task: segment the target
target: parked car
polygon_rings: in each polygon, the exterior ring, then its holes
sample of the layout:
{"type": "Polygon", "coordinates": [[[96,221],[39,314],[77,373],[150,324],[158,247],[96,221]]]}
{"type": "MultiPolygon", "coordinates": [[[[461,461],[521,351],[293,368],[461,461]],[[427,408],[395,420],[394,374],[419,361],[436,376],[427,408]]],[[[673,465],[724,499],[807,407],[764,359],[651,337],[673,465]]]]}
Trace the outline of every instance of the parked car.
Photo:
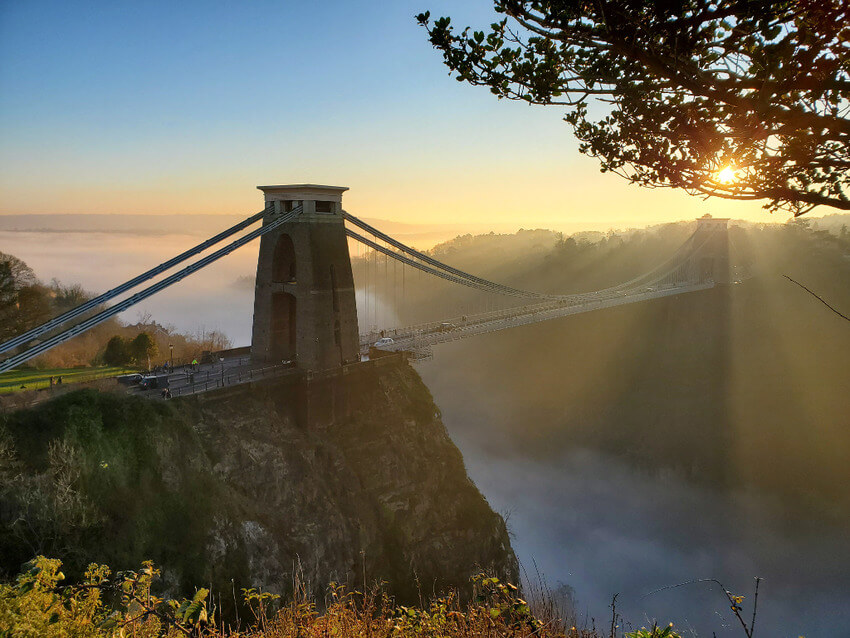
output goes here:
{"type": "Polygon", "coordinates": [[[389,337],[384,337],[375,342],[374,347],[379,348],[388,346],[394,344],[394,340],[389,337]]]}
{"type": "Polygon", "coordinates": [[[142,380],[143,376],[137,373],[132,374],[121,375],[116,377],[118,383],[122,385],[133,385],[137,384],[142,380]]]}

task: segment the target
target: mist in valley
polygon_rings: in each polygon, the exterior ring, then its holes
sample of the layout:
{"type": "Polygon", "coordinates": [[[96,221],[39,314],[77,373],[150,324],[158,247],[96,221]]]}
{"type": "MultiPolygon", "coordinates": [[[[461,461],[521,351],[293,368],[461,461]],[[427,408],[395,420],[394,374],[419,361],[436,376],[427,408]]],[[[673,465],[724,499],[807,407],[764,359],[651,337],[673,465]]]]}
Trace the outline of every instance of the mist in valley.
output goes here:
{"type": "MultiPolygon", "coordinates": [[[[773,227],[735,227],[729,230],[739,284],[537,324],[434,347],[434,359],[418,366],[465,458],[471,476],[496,510],[506,513],[516,549],[532,583],[540,571],[553,589],[561,582],[573,587],[577,622],[610,623],[612,597],[618,593],[618,610],[634,625],[672,622],[699,635],[738,635],[741,630],[718,586],[707,582],[670,587],[697,579],[717,579],[751,606],[754,577],[762,577],[757,631],[766,635],[842,635],[850,623],[850,416],[849,330],[847,322],[780,275],[786,272],[841,308],[850,308],[850,246],[846,238],[811,230],[806,223],[773,227]]],[[[514,271],[512,285],[557,281],[558,275],[569,275],[563,286],[590,290],[644,259],[660,259],[685,229],[670,228],[608,246],[564,242],[527,259],[526,269],[514,271]],[[592,271],[604,259],[604,272],[592,271]]],[[[477,264],[485,276],[505,268],[504,260],[477,264]]]]}
{"type": "MultiPolygon", "coordinates": [[[[65,284],[79,284],[87,291],[98,294],[108,290],[199,243],[203,238],[185,233],[159,235],[154,238],[134,233],[123,233],[6,231],[0,233],[0,251],[13,255],[27,263],[41,280],[47,282],[54,278],[65,284]]],[[[239,249],[227,257],[197,272],[178,284],[164,290],[118,316],[122,322],[133,324],[146,317],[187,334],[203,331],[218,330],[224,332],[234,344],[250,344],[253,306],[253,280],[259,246],[254,242],[239,249]]]]}

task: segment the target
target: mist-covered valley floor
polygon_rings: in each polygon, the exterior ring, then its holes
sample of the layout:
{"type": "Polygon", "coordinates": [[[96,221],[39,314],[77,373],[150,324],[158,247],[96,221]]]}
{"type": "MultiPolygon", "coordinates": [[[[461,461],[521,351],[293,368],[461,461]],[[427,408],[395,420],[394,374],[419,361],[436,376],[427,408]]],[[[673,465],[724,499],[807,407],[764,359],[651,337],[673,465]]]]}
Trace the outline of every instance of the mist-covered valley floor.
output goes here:
{"type": "MultiPolygon", "coordinates": [[[[568,584],[579,620],[608,620],[612,596],[618,594],[618,610],[637,627],[656,620],[694,629],[694,635],[739,635],[740,629],[717,585],[700,582],[651,594],[654,590],[696,579],[715,578],[751,603],[754,576],[763,577],[759,602],[759,632],[771,636],[839,636],[850,624],[850,548],[847,519],[836,523],[826,511],[795,505],[795,499],[746,482],[720,486],[700,476],[688,478],[663,459],[626,458],[603,444],[570,442],[569,423],[554,413],[522,417],[523,398],[517,397],[511,377],[544,377],[531,360],[513,361],[494,335],[478,341],[441,346],[432,361],[418,367],[441,409],[445,423],[464,456],[470,475],[495,508],[506,516],[514,547],[532,583],[538,579],[538,569],[552,589],[568,584]],[[483,372],[477,349],[506,354],[503,378],[483,372]]],[[[790,475],[803,489],[810,488],[808,469],[818,461],[808,458],[795,463],[779,457],[772,471],[790,475]]],[[[837,489],[848,489],[845,472],[837,467],[833,476],[837,489]]],[[[537,339],[529,334],[524,340],[532,349],[537,339]]],[[[636,445],[652,447],[652,435],[636,445]]],[[[681,422],[683,431],[697,424],[681,422]]],[[[580,358],[564,365],[581,366],[580,358]]]]}

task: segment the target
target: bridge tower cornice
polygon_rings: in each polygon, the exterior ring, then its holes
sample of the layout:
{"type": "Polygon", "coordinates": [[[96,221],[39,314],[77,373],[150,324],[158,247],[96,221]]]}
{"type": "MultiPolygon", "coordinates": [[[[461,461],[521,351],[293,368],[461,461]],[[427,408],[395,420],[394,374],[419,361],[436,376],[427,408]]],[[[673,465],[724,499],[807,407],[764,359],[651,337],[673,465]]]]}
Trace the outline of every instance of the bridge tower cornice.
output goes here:
{"type": "Polygon", "coordinates": [[[342,211],[341,203],[343,194],[349,187],[313,184],[293,184],[289,185],[277,185],[257,186],[264,193],[266,204],[275,204],[274,213],[287,212],[300,204],[303,209],[299,217],[304,221],[311,219],[316,221],[327,220],[328,215],[341,217],[342,211]]]}

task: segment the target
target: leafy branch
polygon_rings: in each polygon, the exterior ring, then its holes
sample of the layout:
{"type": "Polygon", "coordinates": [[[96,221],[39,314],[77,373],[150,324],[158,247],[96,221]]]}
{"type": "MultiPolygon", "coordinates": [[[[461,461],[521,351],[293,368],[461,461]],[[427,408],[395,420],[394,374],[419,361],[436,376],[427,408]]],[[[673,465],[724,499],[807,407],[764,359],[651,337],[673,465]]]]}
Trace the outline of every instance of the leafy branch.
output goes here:
{"type": "Polygon", "coordinates": [[[795,3],[766,0],[673,0],[669,2],[594,0],[494,0],[494,12],[506,16],[485,30],[455,30],[448,16],[433,20],[427,11],[416,16],[456,80],[486,87],[498,98],[567,108],[564,118],[580,142],[579,151],[600,160],[601,169],[646,187],[681,188],[692,194],[740,200],[767,200],[765,208],[802,214],[822,205],[850,211],[850,6],[840,0],[801,0],[795,3]],[[734,171],[735,179],[717,179],[724,168],[734,171]]]}

